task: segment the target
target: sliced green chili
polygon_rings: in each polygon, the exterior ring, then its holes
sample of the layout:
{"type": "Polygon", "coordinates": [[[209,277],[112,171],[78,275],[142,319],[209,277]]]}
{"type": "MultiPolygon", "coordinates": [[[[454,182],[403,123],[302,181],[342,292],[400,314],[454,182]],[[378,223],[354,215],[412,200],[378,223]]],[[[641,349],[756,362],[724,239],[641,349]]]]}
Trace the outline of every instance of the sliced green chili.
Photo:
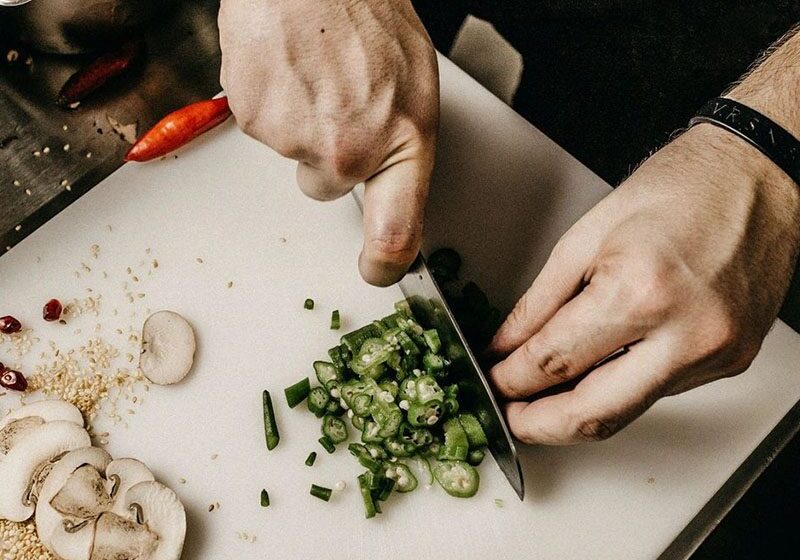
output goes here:
{"type": "Polygon", "coordinates": [[[317,379],[323,387],[329,391],[332,389],[334,383],[340,383],[344,380],[343,375],[335,366],[333,363],[322,361],[314,361],[313,366],[317,379]]]}
{"type": "Polygon", "coordinates": [[[347,439],[348,435],[347,427],[344,421],[332,415],[324,415],[321,429],[324,436],[328,438],[334,444],[342,443],[347,439]]]}
{"type": "Polygon", "coordinates": [[[338,330],[341,325],[340,314],[338,309],[332,312],[331,319],[330,328],[333,330],[338,330]]]}
{"type": "Polygon", "coordinates": [[[270,504],[270,500],[269,495],[266,489],[262,489],[261,493],[260,494],[260,501],[261,507],[268,507],[270,504]]]}
{"type": "Polygon", "coordinates": [[[474,415],[467,413],[459,414],[458,418],[465,432],[468,439],[470,448],[481,448],[488,445],[488,441],[485,433],[478,419],[474,415]]]}
{"type": "Polygon", "coordinates": [[[323,387],[316,387],[310,391],[307,401],[309,411],[319,418],[323,417],[325,415],[327,406],[331,400],[329,393],[323,387]]]}
{"type": "Polygon", "coordinates": [[[332,489],[324,487],[314,484],[311,485],[310,494],[313,496],[327,502],[330,500],[332,493],[332,489]]]}
{"type": "Polygon", "coordinates": [[[485,457],[485,451],[482,449],[475,449],[470,451],[467,458],[467,462],[473,466],[479,466],[485,457]]]}
{"type": "Polygon", "coordinates": [[[280,438],[270,394],[268,390],[264,390],[262,394],[264,427],[265,431],[266,443],[268,450],[274,449],[278,444],[280,438]]]}
{"type": "Polygon", "coordinates": [[[378,472],[382,467],[382,462],[373,457],[369,450],[364,445],[357,443],[351,443],[348,447],[349,452],[355,457],[362,466],[373,472],[378,472]]]}
{"type": "Polygon", "coordinates": [[[284,390],[287,403],[290,408],[293,408],[306,399],[310,392],[310,382],[307,377],[294,384],[284,390]]]}
{"type": "Polygon", "coordinates": [[[430,350],[434,354],[438,354],[441,349],[441,339],[439,334],[436,329],[431,329],[423,331],[423,337],[426,344],[430,350]]]}
{"type": "Polygon", "coordinates": [[[387,468],[387,476],[391,478],[395,482],[394,489],[402,493],[410,492],[417,488],[418,484],[418,480],[407,465],[400,462],[396,462],[387,468]]]}
{"type": "Polygon", "coordinates": [[[454,418],[445,422],[444,426],[445,442],[440,452],[439,457],[440,460],[460,461],[465,461],[469,451],[469,444],[467,435],[459,420],[454,418]]]}
{"type": "Polygon", "coordinates": [[[310,453],[305,461],[305,465],[310,467],[314,465],[317,457],[317,453],[314,451],[310,452],[310,453]]]}
{"type": "Polygon", "coordinates": [[[304,308],[307,310],[313,310],[314,308],[315,303],[313,299],[309,298],[307,298],[304,303],[304,308]]]}
{"type": "Polygon", "coordinates": [[[367,473],[361,474],[357,478],[365,510],[365,517],[368,519],[375,517],[377,513],[371,490],[369,487],[368,472],[367,473]]]}
{"type": "Polygon", "coordinates": [[[334,453],[336,448],[334,444],[329,437],[323,435],[318,441],[326,451],[330,454],[334,453]]]}
{"type": "Polygon", "coordinates": [[[476,469],[467,463],[462,461],[440,461],[434,468],[434,476],[436,480],[449,495],[456,497],[473,497],[479,488],[479,475],[476,469]]]}

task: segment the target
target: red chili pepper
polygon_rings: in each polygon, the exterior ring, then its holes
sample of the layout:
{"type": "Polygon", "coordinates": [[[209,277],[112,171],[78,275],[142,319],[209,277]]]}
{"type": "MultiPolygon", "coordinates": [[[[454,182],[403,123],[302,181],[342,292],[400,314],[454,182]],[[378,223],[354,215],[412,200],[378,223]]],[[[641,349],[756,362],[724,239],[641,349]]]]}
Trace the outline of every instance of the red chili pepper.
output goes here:
{"type": "Polygon", "coordinates": [[[17,371],[9,369],[5,369],[0,376],[0,385],[4,388],[21,392],[26,390],[28,386],[28,383],[23,374],[17,371]]]}
{"type": "Polygon", "coordinates": [[[66,82],[59,93],[57,102],[59,106],[68,107],[74,103],[82,101],[88,96],[111,80],[123,74],[143,57],[145,52],[145,43],[141,40],[132,40],[121,45],[119,49],[102,55],[83,68],[74,73],[66,82]]]}
{"type": "Polygon", "coordinates": [[[227,98],[223,97],[197,102],[172,112],[162,119],[148,131],[138,139],[125,156],[125,161],[133,161],[144,162],[163,156],[172,151],[179,148],[198,136],[225,121],[231,114],[227,98]]]}

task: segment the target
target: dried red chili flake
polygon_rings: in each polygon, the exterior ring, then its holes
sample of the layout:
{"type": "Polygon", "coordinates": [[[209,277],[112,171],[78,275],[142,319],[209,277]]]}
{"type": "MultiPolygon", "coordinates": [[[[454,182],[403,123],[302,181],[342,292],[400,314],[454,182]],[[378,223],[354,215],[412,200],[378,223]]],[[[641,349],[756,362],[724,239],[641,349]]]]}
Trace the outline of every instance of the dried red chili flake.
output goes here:
{"type": "Polygon", "coordinates": [[[20,322],[15,318],[11,316],[0,317],[0,332],[7,334],[12,334],[20,331],[22,327],[20,322]]]}
{"type": "Polygon", "coordinates": [[[27,381],[21,372],[9,369],[4,371],[0,377],[0,386],[10,390],[19,391],[21,392],[26,390],[28,386],[27,381]]]}
{"type": "Polygon", "coordinates": [[[63,309],[61,302],[57,299],[51,299],[44,305],[43,312],[43,320],[51,322],[56,321],[60,319],[63,309]]]}

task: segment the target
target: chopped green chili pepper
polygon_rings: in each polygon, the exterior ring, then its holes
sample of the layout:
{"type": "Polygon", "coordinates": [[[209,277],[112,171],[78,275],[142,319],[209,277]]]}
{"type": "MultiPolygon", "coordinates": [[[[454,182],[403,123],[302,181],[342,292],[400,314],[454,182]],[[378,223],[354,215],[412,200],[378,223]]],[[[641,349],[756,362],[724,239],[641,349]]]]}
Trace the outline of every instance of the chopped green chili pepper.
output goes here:
{"type": "Polygon", "coordinates": [[[340,338],[340,343],[350,351],[350,353],[354,355],[358,353],[365,341],[371,338],[376,338],[381,336],[381,330],[373,323],[371,323],[344,335],[340,338]]]}
{"type": "Polygon", "coordinates": [[[331,400],[330,396],[324,388],[320,387],[316,387],[310,391],[307,401],[309,411],[319,418],[323,417],[325,415],[327,406],[331,400]]]}
{"type": "Polygon", "coordinates": [[[376,513],[377,513],[371,490],[369,487],[368,475],[369,471],[367,473],[361,474],[357,478],[365,510],[365,517],[368,519],[375,517],[376,513]]]}
{"type": "Polygon", "coordinates": [[[313,299],[307,298],[304,303],[304,308],[307,310],[313,310],[314,308],[315,303],[313,299]]]}
{"type": "Polygon", "coordinates": [[[332,311],[330,328],[333,330],[337,330],[339,329],[341,325],[339,309],[332,311]]]}
{"type": "Polygon", "coordinates": [[[473,466],[479,466],[485,457],[485,451],[481,449],[475,449],[470,451],[467,458],[467,462],[473,466]]]}
{"type": "Polygon", "coordinates": [[[318,441],[326,451],[330,454],[334,453],[336,448],[334,444],[329,437],[323,435],[318,441]]]}
{"type": "Polygon", "coordinates": [[[334,383],[341,382],[343,381],[343,374],[332,363],[324,361],[314,361],[313,366],[317,379],[324,388],[330,391],[334,383]]]}
{"type": "Polygon", "coordinates": [[[478,419],[473,415],[468,413],[460,414],[458,418],[465,432],[468,439],[470,448],[481,448],[488,445],[488,441],[485,433],[478,419]]]}
{"type": "Polygon", "coordinates": [[[348,447],[348,449],[352,455],[356,458],[361,465],[372,472],[378,472],[382,466],[382,462],[373,457],[369,450],[364,445],[357,443],[351,443],[348,447]]]}
{"type": "Polygon", "coordinates": [[[310,494],[313,496],[327,502],[330,500],[332,493],[332,489],[313,484],[311,485],[310,494]]]}
{"type": "Polygon", "coordinates": [[[418,480],[417,479],[408,466],[400,462],[396,462],[387,468],[387,472],[386,476],[394,480],[395,484],[394,488],[399,492],[403,493],[410,492],[417,488],[418,484],[418,480]]]}
{"type": "Polygon", "coordinates": [[[272,450],[278,445],[280,437],[279,434],[274,411],[269,391],[264,390],[262,394],[263,406],[263,414],[266,443],[268,450],[272,450]]]}
{"type": "Polygon", "coordinates": [[[310,392],[310,382],[307,377],[294,384],[284,390],[287,403],[290,408],[293,408],[306,399],[310,392]]]}
{"type": "Polygon", "coordinates": [[[305,465],[310,467],[314,465],[315,462],[317,457],[317,453],[314,451],[310,452],[310,453],[305,461],[305,465]]]}
{"type": "Polygon", "coordinates": [[[262,489],[261,493],[260,494],[260,503],[261,507],[268,507],[270,504],[270,500],[269,495],[266,489],[262,489]]]}
{"type": "Polygon", "coordinates": [[[439,460],[462,461],[466,460],[469,449],[469,444],[467,434],[458,419],[454,418],[444,422],[445,443],[440,452],[439,456],[439,460]]]}
{"type": "Polygon", "coordinates": [[[362,432],[361,438],[362,442],[367,443],[381,443],[385,438],[380,436],[378,433],[379,432],[379,428],[376,422],[372,420],[367,420],[364,425],[362,432]]]}
{"type": "Polygon", "coordinates": [[[429,427],[435,425],[443,415],[443,406],[441,402],[437,401],[431,401],[426,403],[414,402],[410,404],[408,411],[408,421],[412,427],[429,427]]]}
{"type": "Polygon", "coordinates": [[[347,426],[341,419],[331,415],[325,415],[323,419],[321,431],[322,430],[323,435],[330,439],[332,443],[336,444],[344,442],[348,438],[347,426]]]}
{"type": "Polygon", "coordinates": [[[463,461],[440,461],[434,468],[434,475],[436,480],[448,494],[452,496],[465,498],[474,496],[478,489],[479,485],[479,474],[475,468],[463,461]]]}
{"type": "Polygon", "coordinates": [[[426,403],[434,400],[443,401],[444,397],[444,392],[433,377],[429,375],[425,375],[418,378],[416,382],[416,392],[417,396],[416,400],[421,403],[426,403]]]}
{"type": "Polygon", "coordinates": [[[353,415],[350,419],[352,424],[354,428],[360,432],[363,431],[365,420],[363,417],[353,415]]]}
{"type": "Polygon", "coordinates": [[[384,447],[388,453],[395,457],[402,458],[412,457],[416,451],[416,446],[413,444],[408,442],[404,442],[395,438],[384,440],[384,447]]]}
{"type": "Polygon", "coordinates": [[[430,329],[423,332],[423,337],[428,347],[433,354],[438,354],[441,349],[441,341],[439,333],[436,329],[430,329]]]}

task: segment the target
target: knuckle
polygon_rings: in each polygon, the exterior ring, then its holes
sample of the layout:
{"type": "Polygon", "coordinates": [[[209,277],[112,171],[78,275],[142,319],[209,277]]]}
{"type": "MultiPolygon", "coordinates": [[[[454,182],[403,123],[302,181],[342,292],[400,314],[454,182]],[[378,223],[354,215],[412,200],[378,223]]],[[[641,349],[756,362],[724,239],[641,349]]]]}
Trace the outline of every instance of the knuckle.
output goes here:
{"type": "Polygon", "coordinates": [[[611,416],[589,415],[579,420],[576,425],[575,432],[580,439],[587,441],[599,441],[606,440],[619,431],[623,425],[620,419],[615,416],[611,416]]]}
{"type": "Polygon", "coordinates": [[[527,342],[523,346],[530,361],[543,375],[547,381],[555,384],[559,384],[569,380],[575,375],[575,370],[570,358],[566,353],[555,347],[541,343],[534,338],[527,342]]]}
{"type": "Polygon", "coordinates": [[[676,300],[676,282],[673,272],[668,268],[659,264],[654,264],[628,274],[626,273],[621,275],[618,291],[615,296],[620,305],[621,309],[626,310],[631,317],[645,323],[663,318],[674,309],[676,300]]]}
{"type": "Polygon", "coordinates": [[[368,239],[367,244],[372,255],[378,262],[391,263],[391,264],[409,262],[416,256],[419,244],[419,237],[416,229],[410,226],[408,227],[385,231],[375,234],[368,239]]]}

